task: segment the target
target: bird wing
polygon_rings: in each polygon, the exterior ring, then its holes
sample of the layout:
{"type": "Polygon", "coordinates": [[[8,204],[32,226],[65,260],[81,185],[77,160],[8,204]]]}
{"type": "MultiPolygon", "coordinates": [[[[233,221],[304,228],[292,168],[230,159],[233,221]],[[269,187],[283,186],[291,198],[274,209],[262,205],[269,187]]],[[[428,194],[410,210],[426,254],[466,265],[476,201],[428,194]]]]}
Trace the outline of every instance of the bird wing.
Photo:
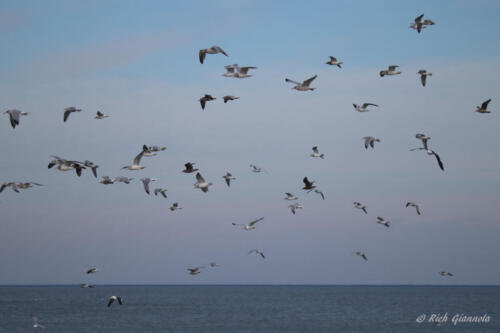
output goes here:
{"type": "Polygon", "coordinates": [[[198,101],[200,101],[200,103],[202,110],[204,110],[206,102],[207,101],[203,98],[202,98],[198,101]]]}
{"type": "Polygon", "coordinates": [[[63,119],[64,122],[66,122],[69,116],[72,111],[71,109],[65,109],[63,119]]]}
{"type": "Polygon", "coordinates": [[[201,64],[203,64],[206,54],[206,53],[205,49],[203,49],[199,51],[199,60],[201,64]]]}
{"type": "Polygon", "coordinates": [[[204,183],[205,181],[205,180],[200,173],[198,173],[196,174],[196,178],[198,182],[199,183],[204,183]]]}
{"type": "Polygon", "coordinates": [[[325,197],[323,192],[318,190],[315,190],[316,193],[320,194],[323,200],[325,200],[325,197]]]}
{"type": "Polygon", "coordinates": [[[421,215],[421,213],[420,209],[418,205],[415,206],[418,216],[419,215],[421,215]]]}
{"type": "Polygon", "coordinates": [[[337,60],[335,57],[331,56],[329,56],[331,60],[331,61],[336,62],[337,60]]]}
{"type": "Polygon", "coordinates": [[[361,254],[361,257],[365,260],[367,261],[367,258],[365,254],[361,254]]]}
{"type": "Polygon", "coordinates": [[[363,103],[362,108],[365,108],[369,106],[374,106],[378,107],[378,106],[377,104],[369,103],[363,103]]]}
{"type": "Polygon", "coordinates": [[[302,83],[303,86],[308,87],[309,87],[310,83],[315,79],[316,79],[317,75],[314,75],[314,76],[306,80],[302,83]]]}
{"type": "Polygon", "coordinates": [[[144,187],[145,190],[147,194],[150,194],[149,186],[150,180],[151,182],[150,178],[146,178],[142,179],[142,180],[144,187]]]}
{"type": "Polygon", "coordinates": [[[426,86],[426,79],[427,75],[421,75],[421,82],[424,87],[426,86]]]}
{"type": "Polygon", "coordinates": [[[486,110],[488,105],[491,100],[492,99],[488,99],[488,100],[482,103],[481,108],[482,109],[486,110]]]}
{"type": "Polygon", "coordinates": [[[230,180],[232,179],[228,178],[225,178],[226,185],[227,184],[230,188],[230,180]]]}
{"type": "Polygon", "coordinates": [[[223,54],[226,56],[228,56],[226,52],[221,48],[218,46],[213,46],[214,49],[223,54]]]}
{"type": "Polygon", "coordinates": [[[133,165],[140,165],[141,158],[143,157],[145,151],[144,149],[134,158],[133,163],[133,165]]]}
{"type": "Polygon", "coordinates": [[[317,154],[318,153],[319,153],[317,146],[313,146],[315,147],[312,147],[313,152],[317,154]]]}
{"type": "Polygon", "coordinates": [[[365,148],[366,150],[370,144],[371,138],[372,137],[365,137],[363,138],[365,142],[365,144],[364,142],[365,148]]]}
{"type": "Polygon", "coordinates": [[[121,306],[123,304],[122,301],[121,297],[117,297],[118,302],[121,306]]]}
{"type": "Polygon", "coordinates": [[[307,177],[304,177],[303,181],[306,186],[311,186],[312,184],[308,179],[307,177]]]}
{"type": "Polygon", "coordinates": [[[251,226],[255,225],[256,223],[264,219],[264,217],[262,217],[255,220],[250,222],[248,225],[251,226]]]}
{"type": "Polygon", "coordinates": [[[417,23],[419,23],[420,22],[424,15],[425,14],[422,14],[416,18],[415,19],[414,21],[417,23]]]}
{"type": "Polygon", "coordinates": [[[438,154],[433,151],[431,151],[433,155],[435,155],[436,158],[439,166],[441,170],[445,171],[444,170],[444,166],[438,154]]]}
{"type": "Polygon", "coordinates": [[[290,82],[296,84],[296,85],[300,85],[302,84],[296,81],[291,80],[287,78],[285,78],[286,83],[287,82],[290,82]]]}
{"type": "Polygon", "coordinates": [[[379,221],[383,221],[385,220],[381,217],[377,217],[377,218],[379,221]]]}
{"type": "Polygon", "coordinates": [[[110,298],[108,303],[107,306],[108,307],[110,307],[112,303],[113,303],[115,299],[114,298],[110,298]]]}
{"type": "Polygon", "coordinates": [[[246,67],[241,67],[239,68],[239,72],[243,74],[247,74],[249,69],[257,69],[257,67],[248,66],[246,67]]]}
{"type": "Polygon", "coordinates": [[[400,66],[397,65],[390,65],[388,68],[389,71],[393,71],[398,67],[400,66]]]}
{"type": "Polygon", "coordinates": [[[19,110],[10,110],[9,115],[10,120],[12,127],[15,127],[17,125],[19,125],[21,111],[19,110]]]}

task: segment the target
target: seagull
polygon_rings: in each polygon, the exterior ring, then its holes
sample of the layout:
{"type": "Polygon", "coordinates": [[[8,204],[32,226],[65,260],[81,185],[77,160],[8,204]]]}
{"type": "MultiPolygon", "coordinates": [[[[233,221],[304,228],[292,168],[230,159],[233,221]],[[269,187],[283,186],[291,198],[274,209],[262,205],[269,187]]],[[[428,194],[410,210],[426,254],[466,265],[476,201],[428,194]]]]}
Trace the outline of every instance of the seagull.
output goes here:
{"type": "Polygon", "coordinates": [[[102,176],[102,179],[98,182],[105,185],[114,184],[114,182],[117,180],[113,180],[108,176],[102,176]]]}
{"type": "Polygon", "coordinates": [[[249,166],[251,167],[253,172],[256,173],[260,173],[262,170],[263,169],[252,164],[249,166]]]}
{"type": "Polygon", "coordinates": [[[16,109],[9,109],[4,112],[4,114],[9,114],[9,117],[12,128],[14,128],[19,125],[21,115],[24,116],[29,114],[28,112],[24,112],[16,109]]]}
{"type": "Polygon", "coordinates": [[[187,271],[188,269],[190,275],[195,275],[200,274],[200,269],[204,267],[196,267],[194,268],[187,268],[187,271]]]}
{"type": "Polygon", "coordinates": [[[317,189],[315,189],[314,192],[321,195],[322,199],[325,200],[325,197],[323,192],[317,189]]]}
{"type": "Polygon", "coordinates": [[[487,110],[488,104],[490,103],[491,99],[486,100],[488,101],[483,102],[481,106],[476,106],[476,111],[474,112],[483,113],[491,113],[491,111],[487,110]]]}
{"type": "Polygon", "coordinates": [[[243,226],[243,229],[247,231],[249,231],[255,229],[255,224],[264,219],[264,217],[262,217],[257,219],[253,221],[252,221],[247,225],[232,223],[233,226],[243,226]]]}
{"type": "Polygon", "coordinates": [[[35,317],[32,317],[34,323],[33,326],[34,328],[38,328],[45,329],[45,326],[40,324],[39,322],[39,318],[37,316],[33,316],[35,317]]]}
{"type": "Polygon", "coordinates": [[[86,169],[82,164],[81,162],[68,160],[55,156],[50,156],[55,159],[50,162],[49,161],[48,167],[49,169],[53,167],[53,166],[57,164],[57,169],[61,171],[64,171],[75,170],[77,175],[81,177],[82,169],[86,169]]]}
{"type": "Polygon", "coordinates": [[[225,174],[222,178],[224,178],[228,187],[230,187],[230,184],[231,180],[236,180],[236,178],[232,176],[232,174],[228,172],[226,172],[226,176],[225,174]]]}
{"type": "Polygon", "coordinates": [[[378,107],[378,105],[377,104],[369,103],[364,103],[361,105],[353,104],[354,108],[359,112],[367,112],[372,111],[366,108],[369,106],[374,106],[378,107]]]}
{"type": "Polygon", "coordinates": [[[400,71],[396,71],[396,68],[400,66],[396,65],[389,65],[387,70],[381,70],[379,74],[380,74],[381,78],[382,77],[386,75],[397,75],[402,73],[400,71]]]}
{"type": "Polygon", "coordinates": [[[66,122],[69,116],[72,112],[81,112],[81,109],[77,109],[76,107],[66,107],[64,111],[63,121],[66,122]]]}
{"type": "Polygon", "coordinates": [[[197,183],[195,183],[193,187],[198,188],[204,192],[208,192],[209,188],[209,186],[214,185],[211,183],[207,183],[200,173],[198,172],[196,175],[197,183]]]}
{"type": "Polygon", "coordinates": [[[16,183],[12,182],[4,182],[0,187],[0,193],[7,187],[11,187],[14,192],[19,193],[19,191],[16,183]]]}
{"type": "Polygon", "coordinates": [[[442,276],[454,276],[452,273],[444,271],[441,271],[440,274],[442,276]]]}
{"type": "Polygon", "coordinates": [[[142,158],[145,152],[144,149],[134,158],[132,165],[122,167],[121,169],[134,170],[140,170],[145,168],[145,167],[140,165],[141,158],[142,158]]]}
{"type": "Polygon", "coordinates": [[[223,97],[224,104],[225,103],[229,102],[227,101],[231,101],[241,98],[239,97],[238,97],[230,95],[227,95],[223,97]]]}
{"type": "Polygon", "coordinates": [[[305,177],[304,176],[303,181],[305,185],[302,189],[307,190],[312,190],[317,187],[314,185],[315,181],[309,181],[307,177],[305,177]]]}
{"type": "Polygon", "coordinates": [[[212,46],[212,47],[205,49],[201,49],[199,52],[199,60],[202,65],[207,54],[216,54],[221,53],[225,55],[226,56],[228,56],[224,50],[223,50],[218,46],[212,46]]]}
{"type": "Polygon", "coordinates": [[[426,28],[426,25],[435,25],[435,23],[431,20],[427,19],[423,21],[422,20],[424,14],[423,14],[414,19],[414,23],[412,23],[409,27],[414,29],[417,30],[418,33],[420,33],[422,29],[426,28]]]}
{"type": "Polygon", "coordinates": [[[293,204],[288,206],[290,209],[292,213],[293,214],[295,215],[297,209],[303,209],[303,205],[302,207],[299,203],[295,203],[293,204]]]}
{"type": "Polygon", "coordinates": [[[83,283],[83,284],[80,285],[81,288],[94,288],[94,286],[92,285],[83,283]]]}
{"type": "Polygon", "coordinates": [[[361,257],[366,261],[368,260],[365,254],[359,251],[356,251],[355,254],[361,257]]]}
{"type": "Polygon", "coordinates": [[[145,191],[148,194],[150,194],[150,191],[149,186],[150,182],[156,181],[156,179],[147,177],[139,179],[143,182],[143,183],[145,191]]]}
{"type": "Polygon", "coordinates": [[[366,213],[364,214],[367,214],[366,206],[361,204],[360,202],[354,202],[354,207],[358,209],[362,210],[366,213]]]}
{"type": "Polygon", "coordinates": [[[209,94],[205,94],[202,98],[199,99],[201,106],[202,110],[204,110],[206,102],[209,101],[211,101],[217,99],[213,97],[209,94]]]}
{"type": "Polygon", "coordinates": [[[419,205],[411,202],[407,202],[406,204],[406,208],[410,206],[415,208],[418,215],[421,215],[421,213],[419,205]]]}
{"type": "Polygon", "coordinates": [[[93,118],[98,119],[102,119],[110,117],[108,116],[110,115],[106,115],[99,111],[97,111],[96,116],[93,118]]]}
{"type": "Polygon", "coordinates": [[[318,157],[322,159],[324,158],[324,154],[320,154],[318,150],[318,148],[319,147],[316,146],[312,147],[313,153],[312,155],[311,153],[311,157],[318,158],[318,157]]]}
{"type": "Polygon", "coordinates": [[[107,306],[110,307],[112,303],[116,300],[121,305],[123,304],[122,301],[121,297],[115,296],[111,296],[109,299],[107,306]]]}
{"type": "Polygon", "coordinates": [[[292,194],[288,192],[284,193],[286,194],[286,197],[283,199],[291,201],[296,200],[298,200],[298,197],[297,197],[292,194]]]}
{"type": "Polygon", "coordinates": [[[339,62],[335,57],[331,56],[329,56],[330,60],[327,62],[326,63],[326,64],[331,65],[335,65],[339,67],[340,68],[341,68],[341,64],[343,64],[343,62],[339,62]]]}
{"type": "Polygon", "coordinates": [[[386,227],[390,227],[390,222],[385,220],[385,219],[381,217],[377,217],[378,220],[377,223],[380,224],[384,225],[386,227]]]}
{"type": "Polygon", "coordinates": [[[187,173],[191,173],[199,170],[195,168],[194,167],[195,163],[189,162],[185,164],[185,169],[180,172],[187,173]]]}
{"type": "Polygon", "coordinates": [[[419,74],[421,79],[421,82],[424,87],[426,86],[426,80],[427,76],[432,76],[432,73],[428,73],[426,70],[422,69],[420,70],[419,70],[417,74],[419,74]]]}
{"type": "Polygon", "coordinates": [[[444,165],[441,160],[438,154],[433,150],[428,149],[424,148],[415,148],[411,150],[426,150],[428,155],[434,155],[436,158],[438,164],[441,170],[444,171],[444,165]]]}
{"type": "Polygon", "coordinates": [[[310,88],[309,86],[314,79],[316,79],[317,75],[314,75],[314,76],[300,83],[296,81],[291,80],[287,78],[286,77],[285,82],[290,82],[296,84],[292,89],[294,89],[300,91],[306,91],[310,90],[312,91],[317,88],[310,88]]]}
{"type": "Polygon", "coordinates": [[[160,188],[156,188],[154,191],[155,197],[159,193],[165,198],[167,198],[166,191],[167,193],[167,189],[160,188]]]}
{"type": "Polygon", "coordinates": [[[88,270],[87,270],[86,274],[92,274],[96,273],[100,271],[98,268],[92,268],[88,270]]]}
{"type": "Polygon", "coordinates": [[[126,184],[130,184],[130,181],[134,179],[133,178],[118,176],[120,177],[115,177],[115,182],[122,182],[126,184]]]}
{"type": "Polygon", "coordinates": [[[183,208],[179,206],[177,202],[175,202],[170,208],[171,211],[179,210],[183,208]]]}
{"type": "Polygon", "coordinates": [[[367,150],[370,145],[373,149],[374,147],[374,143],[376,142],[380,142],[380,139],[369,136],[365,137],[363,137],[364,142],[365,141],[364,145],[367,150]]]}
{"type": "Polygon", "coordinates": [[[219,267],[219,265],[215,262],[211,262],[209,263],[210,267],[219,267]]]}
{"type": "Polygon", "coordinates": [[[265,256],[264,253],[258,250],[258,249],[254,249],[250,251],[249,250],[248,254],[255,253],[261,256],[263,260],[264,258],[265,260],[265,256]]]}
{"type": "Polygon", "coordinates": [[[91,168],[92,170],[93,175],[97,178],[97,172],[96,170],[99,166],[92,162],[87,160],[85,160],[84,165],[87,167],[91,168]]]}

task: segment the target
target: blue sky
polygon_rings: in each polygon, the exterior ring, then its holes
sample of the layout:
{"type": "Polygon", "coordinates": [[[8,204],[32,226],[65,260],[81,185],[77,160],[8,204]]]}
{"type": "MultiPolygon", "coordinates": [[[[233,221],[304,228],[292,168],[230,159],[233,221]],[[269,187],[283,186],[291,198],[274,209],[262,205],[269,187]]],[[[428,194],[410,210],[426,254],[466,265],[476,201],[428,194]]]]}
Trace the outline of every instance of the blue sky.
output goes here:
{"type": "Polygon", "coordinates": [[[488,260],[500,254],[497,214],[500,164],[497,107],[500,63],[499,4],[494,1],[353,2],[349,1],[203,1],[151,1],[144,3],[121,1],[2,1],[0,19],[0,98],[3,110],[15,108],[30,112],[13,131],[5,114],[0,126],[2,182],[32,180],[46,185],[17,194],[8,189],[0,194],[2,217],[0,225],[0,283],[272,283],[493,284],[500,278],[500,270],[488,260]],[[100,185],[88,172],[81,177],[46,168],[51,155],[99,163],[98,175],[135,177],[133,184],[100,185]],[[119,170],[136,156],[142,144],[168,146],[159,156],[142,160],[147,169],[137,172],[119,170]],[[426,132],[445,163],[446,171],[441,173],[432,157],[408,150],[419,145],[414,135],[426,132]],[[186,161],[195,161],[206,179],[215,183],[207,195],[193,188],[194,176],[179,173],[186,161]],[[257,66],[252,77],[241,81],[222,77],[225,64],[257,66]],[[168,189],[168,200],[145,195],[138,178],[158,177],[157,185],[168,189]],[[284,81],[285,77],[301,81],[317,73],[313,92],[296,92],[284,81]],[[303,176],[316,180],[328,200],[301,191],[303,176]],[[421,13],[437,23],[418,34],[407,26],[421,13]],[[204,65],[198,62],[198,49],[220,45],[230,56],[208,55],[204,65]],[[283,192],[298,194],[304,209],[291,216],[283,192]],[[231,227],[231,222],[243,223],[264,215],[265,219],[255,231],[247,232],[231,227]],[[218,261],[222,267],[191,277],[185,267],[206,266],[209,261],[218,261]],[[391,64],[401,65],[402,76],[380,78],[377,72],[391,64]],[[355,113],[351,103],[379,103],[373,113],[355,113]],[[374,150],[365,151],[361,138],[369,134],[382,139],[374,150]],[[475,106],[492,97],[491,115],[474,114],[475,106]],[[84,110],[62,123],[63,108],[74,104],[84,110]],[[421,87],[417,71],[423,67],[433,73],[426,88],[421,87]],[[206,92],[218,97],[202,111],[197,100],[206,92]],[[324,65],[330,54],[344,62],[342,70],[324,65]],[[408,200],[422,204],[422,217],[403,206],[408,200]],[[229,190],[220,177],[230,170],[237,179],[229,190]],[[88,282],[83,273],[90,265],[103,269],[88,282]],[[311,147],[317,145],[326,156],[324,160],[310,159],[311,147]],[[261,248],[267,255],[266,261],[246,255],[253,248],[261,248]],[[375,222],[380,215],[394,223],[388,231],[375,222]],[[367,204],[368,216],[352,207],[353,200],[367,204]],[[366,263],[351,255],[354,250],[363,250],[370,259],[366,263]],[[442,270],[454,271],[456,278],[443,280],[437,273],[442,270]],[[98,109],[112,116],[100,122],[92,118],[98,109]],[[253,175],[248,164],[261,165],[268,172],[253,175]],[[242,97],[225,105],[220,98],[228,93],[242,97]],[[185,209],[172,214],[167,208],[177,200],[185,209]]]}

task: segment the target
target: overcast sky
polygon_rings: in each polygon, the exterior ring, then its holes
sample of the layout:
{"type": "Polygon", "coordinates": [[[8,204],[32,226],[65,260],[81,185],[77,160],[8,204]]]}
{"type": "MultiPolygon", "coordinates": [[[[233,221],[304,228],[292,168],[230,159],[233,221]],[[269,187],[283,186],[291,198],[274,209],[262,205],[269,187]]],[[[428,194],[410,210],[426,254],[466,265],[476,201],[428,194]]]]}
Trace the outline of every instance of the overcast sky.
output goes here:
{"type": "Polygon", "coordinates": [[[211,1],[0,1],[0,98],[2,110],[14,108],[29,112],[13,130],[5,114],[0,123],[0,181],[35,181],[45,185],[16,193],[7,188],[0,195],[0,284],[113,283],[187,283],[455,284],[498,284],[500,272],[496,259],[500,255],[498,207],[500,203],[500,105],[498,96],[500,71],[500,3],[493,1],[306,1],[211,1]],[[87,169],[82,176],[47,168],[51,155],[97,162],[99,175],[135,177],[131,184],[101,185],[87,169]],[[159,156],[142,158],[143,171],[119,170],[130,163],[143,144],[168,146],[159,156]],[[206,180],[214,183],[207,194],[193,188],[195,175],[180,173],[187,161],[195,162],[206,180]],[[420,145],[415,133],[430,135],[429,145],[440,154],[447,171],[441,172],[433,156],[408,150],[420,145]],[[251,78],[241,80],[222,77],[225,65],[257,66],[251,78]],[[158,178],[151,186],[168,188],[168,199],[145,194],[140,177],[158,178]],[[313,92],[294,91],[284,77],[302,81],[316,74],[313,92]],[[437,23],[419,34],[407,26],[422,13],[437,23]],[[230,56],[208,55],[203,66],[198,61],[198,49],[220,45],[230,56]],[[301,190],[304,175],[315,181],[327,198],[301,190]],[[292,215],[283,192],[293,192],[305,208],[292,215]],[[392,64],[399,65],[403,75],[380,78],[377,72],[392,64]],[[186,267],[207,266],[210,261],[217,261],[221,267],[204,269],[199,276],[188,276],[186,267]],[[262,216],[266,218],[250,233],[230,224],[245,223],[262,216]],[[475,114],[475,106],[492,97],[491,114],[475,114]],[[354,111],[352,103],[378,103],[369,114],[354,111]],[[380,137],[373,151],[364,149],[362,136],[380,137]],[[62,123],[63,109],[72,105],[83,109],[62,123]],[[207,92],[218,98],[201,110],[198,99],[207,92]],[[433,72],[425,88],[420,85],[419,68],[433,72]],[[342,69],[326,65],[329,54],[344,62],[342,69]],[[221,177],[229,170],[237,179],[229,189],[221,177]],[[318,146],[326,159],[311,159],[311,146],[318,146]],[[408,200],[421,204],[422,216],[404,205],[408,200]],[[266,260],[246,253],[255,247],[266,253],[266,260]],[[352,207],[355,200],[367,205],[368,215],[352,207]],[[392,222],[391,229],[376,224],[378,215],[392,222]],[[249,163],[263,167],[266,173],[252,174],[249,163]],[[84,274],[89,267],[99,267],[102,271],[90,277],[84,274]],[[239,95],[238,101],[222,103],[223,95],[239,95]],[[185,209],[171,213],[168,206],[177,201],[185,209]],[[351,253],[359,249],[368,255],[368,263],[351,253]],[[95,121],[97,109],[112,117],[95,121]],[[452,279],[439,276],[441,269],[456,274],[452,279]]]}

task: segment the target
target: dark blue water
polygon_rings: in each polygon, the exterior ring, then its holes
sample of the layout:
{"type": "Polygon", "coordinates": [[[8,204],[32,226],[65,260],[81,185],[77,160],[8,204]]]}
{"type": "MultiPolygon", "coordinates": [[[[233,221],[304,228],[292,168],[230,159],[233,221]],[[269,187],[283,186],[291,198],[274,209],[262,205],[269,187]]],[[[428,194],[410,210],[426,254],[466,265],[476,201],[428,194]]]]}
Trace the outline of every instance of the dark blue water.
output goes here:
{"type": "Polygon", "coordinates": [[[324,286],[98,286],[92,289],[82,289],[77,286],[55,287],[0,287],[0,332],[30,332],[43,330],[33,328],[32,316],[38,316],[48,332],[276,332],[382,332],[386,333],[439,332],[500,332],[500,287],[434,287],[324,286]],[[490,318],[489,323],[452,323],[453,315],[481,316],[487,314],[490,318]],[[448,321],[438,326],[428,322],[427,318],[433,313],[448,314],[448,321]],[[114,304],[109,308],[105,305],[110,295],[122,296],[124,302],[122,306],[114,304]],[[420,325],[415,319],[423,313],[428,316],[420,325]]]}

